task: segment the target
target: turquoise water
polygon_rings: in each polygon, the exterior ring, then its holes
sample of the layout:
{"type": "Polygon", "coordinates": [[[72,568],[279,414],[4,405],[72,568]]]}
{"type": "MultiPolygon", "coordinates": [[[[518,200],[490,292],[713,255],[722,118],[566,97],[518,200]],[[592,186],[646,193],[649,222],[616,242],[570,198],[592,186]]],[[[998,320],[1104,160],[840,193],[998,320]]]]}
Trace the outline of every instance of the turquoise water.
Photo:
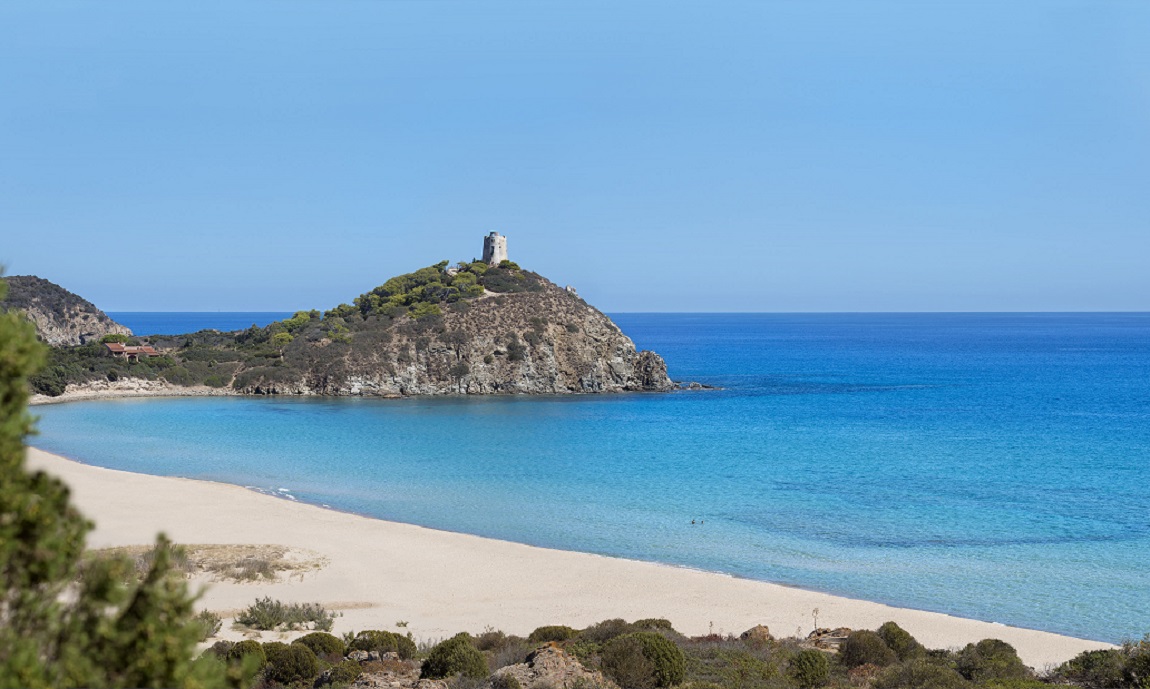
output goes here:
{"type": "Polygon", "coordinates": [[[292,313],[280,312],[109,312],[108,315],[117,322],[129,328],[136,335],[140,336],[161,334],[165,335],[190,333],[205,329],[214,329],[226,332],[249,328],[253,325],[263,327],[275,321],[290,317],[292,313]]]}
{"type": "Polygon", "coordinates": [[[227,481],[352,512],[532,544],[677,564],[913,607],[1111,641],[1150,632],[1150,493],[1146,489],[1150,442],[1150,314],[756,315],[619,314],[615,321],[642,346],[664,354],[674,377],[721,385],[721,391],[606,396],[413,399],[408,400],[199,398],[84,402],[38,408],[42,433],[33,444],[94,464],[142,472],[227,481]]]}

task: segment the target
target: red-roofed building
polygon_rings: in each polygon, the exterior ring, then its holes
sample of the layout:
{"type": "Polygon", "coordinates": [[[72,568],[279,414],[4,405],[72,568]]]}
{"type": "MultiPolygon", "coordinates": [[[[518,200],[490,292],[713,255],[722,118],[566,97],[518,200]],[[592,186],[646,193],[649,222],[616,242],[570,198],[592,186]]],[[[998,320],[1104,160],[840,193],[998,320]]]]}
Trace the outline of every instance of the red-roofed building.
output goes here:
{"type": "Polygon", "coordinates": [[[130,361],[133,360],[139,361],[140,356],[155,357],[162,355],[150,345],[134,346],[115,342],[105,343],[105,345],[108,351],[115,357],[121,357],[130,361]]]}

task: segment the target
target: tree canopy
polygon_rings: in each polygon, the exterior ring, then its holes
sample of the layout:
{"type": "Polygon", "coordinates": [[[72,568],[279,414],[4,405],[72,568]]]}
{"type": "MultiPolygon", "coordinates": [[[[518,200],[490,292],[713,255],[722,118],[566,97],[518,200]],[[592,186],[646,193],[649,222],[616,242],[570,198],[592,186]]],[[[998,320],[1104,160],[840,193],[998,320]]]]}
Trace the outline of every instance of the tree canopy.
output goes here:
{"type": "MultiPolygon", "coordinates": [[[[195,646],[202,630],[193,619],[193,599],[183,578],[174,574],[170,565],[173,546],[162,536],[158,537],[153,565],[140,582],[128,577],[129,563],[120,558],[82,559],[86,536],[92,526],[70,502],[69,490],[61,481],[40,471],[26,470],[24,440],[34,429],[27,410],[28,378],[45,362],[44,346],[37,342],[34,326],[15,311],[0,311],[0,687],[38,687],[241,686],[251,673],[215,662],[195,660],[195,646]]],[[[0,278],[0,301],[8,287],[0,278]]]]}

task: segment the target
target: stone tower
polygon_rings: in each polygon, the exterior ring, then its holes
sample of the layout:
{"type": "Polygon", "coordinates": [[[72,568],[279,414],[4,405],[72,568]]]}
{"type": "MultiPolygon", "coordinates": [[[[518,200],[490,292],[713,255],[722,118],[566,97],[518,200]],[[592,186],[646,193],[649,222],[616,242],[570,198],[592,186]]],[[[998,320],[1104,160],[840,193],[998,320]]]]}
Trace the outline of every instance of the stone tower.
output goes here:
{"type": "Polygon", "coordinates": [[[507,243],[506,237],[495,232],[491,232],[490,234],[484,237],[483,250],[483,256],[482,260],[490,265],[495,266],[503,261],[508,260],[507,243]]]}

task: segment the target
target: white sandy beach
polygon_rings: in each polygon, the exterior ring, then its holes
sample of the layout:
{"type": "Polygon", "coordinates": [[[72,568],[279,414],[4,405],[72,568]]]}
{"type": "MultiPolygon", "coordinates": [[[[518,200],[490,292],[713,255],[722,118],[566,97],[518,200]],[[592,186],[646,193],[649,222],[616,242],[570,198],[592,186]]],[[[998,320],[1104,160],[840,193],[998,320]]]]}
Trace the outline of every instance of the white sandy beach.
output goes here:
{"type": "Polygon", "coordinates": [[[89,466],[34,449],[28,449],[29,466],[57,475],[72,487],[74,502],[97,526],[88,539],[91,548],[150,544],[160,530],[180,544],[274,544],[313,553],[327,563],[320,569],[271,583],[210,583],[199,605],[227,615],[266,595],[286,601],[318,602],[344,613],[335,623],[335,632],[373,628],[396,631],[401,620],[417,639],[437,639],[461,631],[482,632],[487,626],[523,636],[545,623],[584,626],[604,619],[666,617],[684,634],[739,633],[757,624],[766,624],[776,636],[805,635],[813,628],[812,610],[819,609],[819,627],[875,628],[889,619],[897,622],[930,648],[954,647],[993,636],[1013,644],[1025,662],[1038,669],[1067,660],[1083,650],[1105,648],[1107,644],[996,624],[889,606],[761,582],[655,564],[536,547],[367,518],[264,495],[236,486],[194,480],[149,476],[89,466]]]}

